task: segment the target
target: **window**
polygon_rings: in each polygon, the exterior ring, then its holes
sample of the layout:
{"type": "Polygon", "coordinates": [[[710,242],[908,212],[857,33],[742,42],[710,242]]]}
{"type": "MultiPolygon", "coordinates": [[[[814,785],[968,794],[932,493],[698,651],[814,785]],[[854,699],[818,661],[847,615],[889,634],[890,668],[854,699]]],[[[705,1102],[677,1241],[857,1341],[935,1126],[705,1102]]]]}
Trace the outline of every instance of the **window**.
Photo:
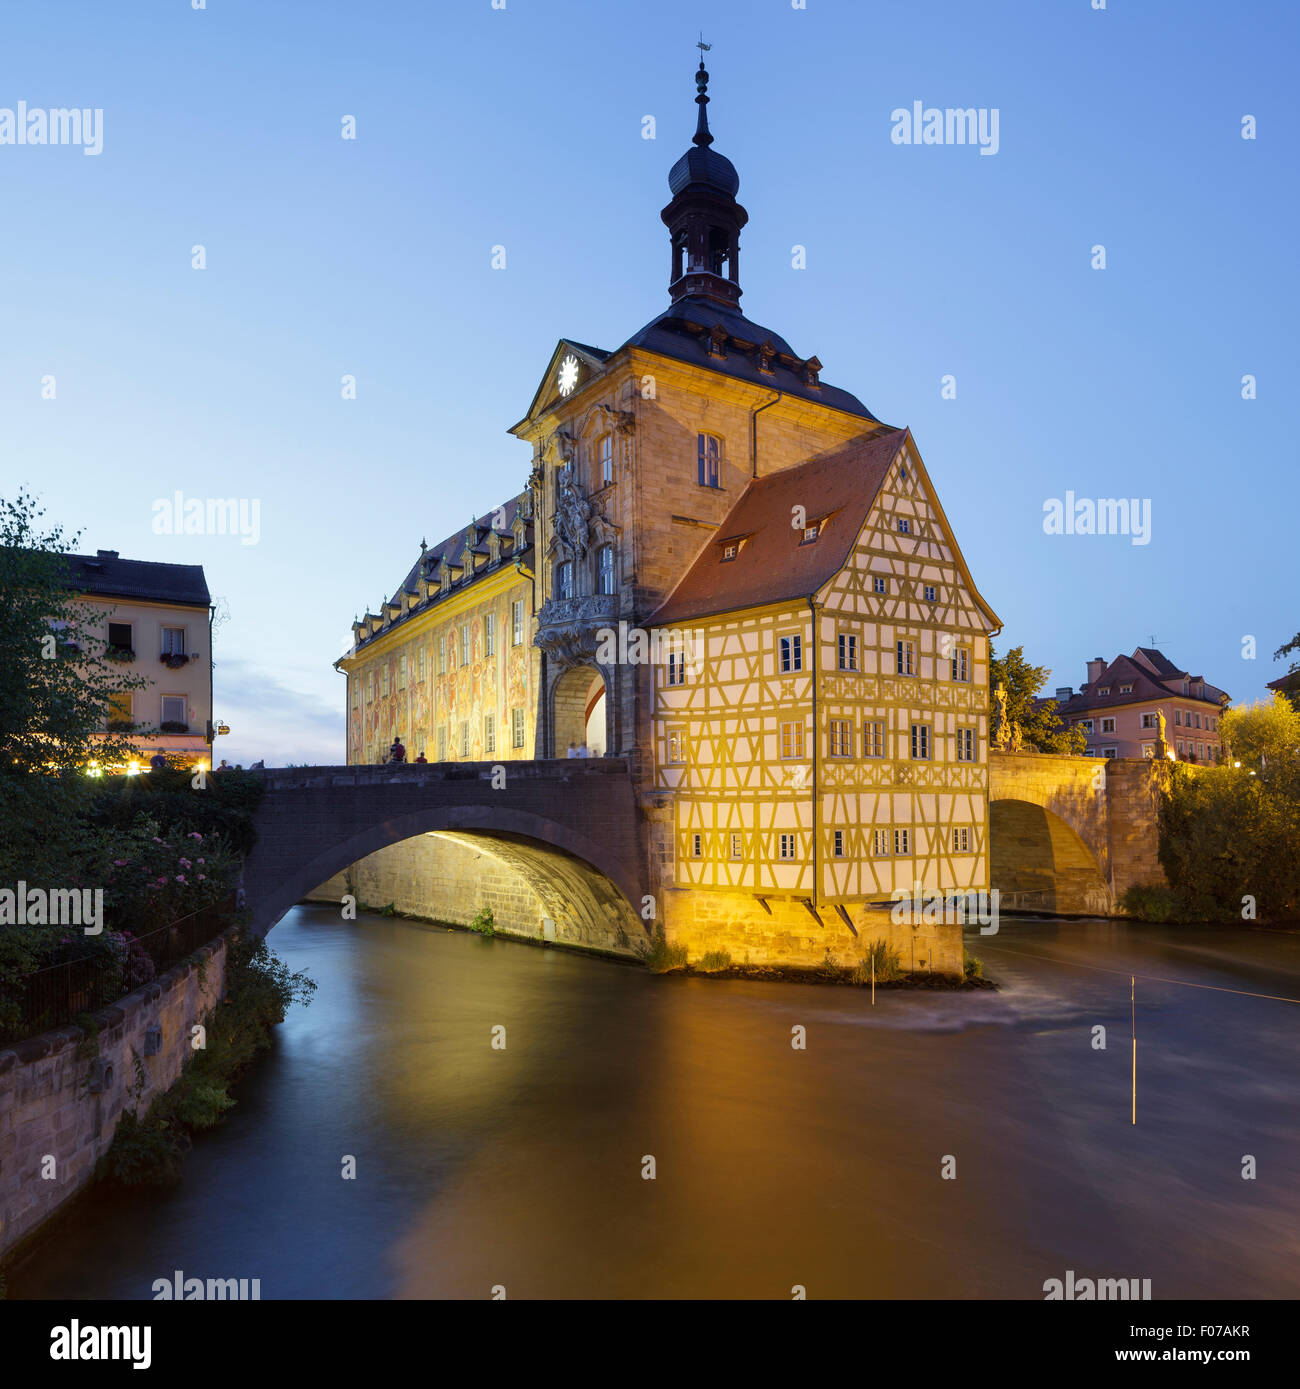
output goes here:
{"type": "Polygon", "coordinates": [[[721,442],[716,436],[700,433],[698,437],[698,485],[719,488],[719,469],[721,442]]]}
{"type": "Polygon", "coordinates": [[[695,832],[692,836],[692,856],[697,858],[702,857],[702,835],[695,832]]]}
{"type": "Polygon", "coordinates": [[[397,686],[398,690],[406,688],[407,667],[407,656],[404,654],[399,657],[397,686]]]}
{"type": "Polygon", "coordinates": [[[604,595],[611,595],[615,593],[614,550],[612,544],[606,544],[599,547],[597,554],[597,593],[604,595]]]}
{"type": "Polygon", "coordinates": [[[599,485],[604,486],[613,482],[613,437],[612,433],[605,433],[597,442],[597,474],[599,485]]]}
{"type": "Polygon", "coordinates": [[[782,759],[800,758],[804,757],[804,737],[805,729],[803,721],[790,721],[781,723],[781,755],[782,759]]]}
{"type": "Polygon", "coordinates": [[[819,535],[820,527],[818,522],[804,528],[802,543],[810,543],[816,541],[819,535]]]}
{"type": "Polygon", "coordinates": [[[1097,693],[1102,696],[1109,696],[1111,692],[1111,687],[1102,687],[1098,689],[1097,693]]]}
{"type": "Polygon", "coordinates": [[[915,644],[911,641],[899,640],[896,644],[896,674],[910,676],[915,674],[915,644]]]}
{"type": "Polygon", "coordinates": [[[523,643],[524,631],[524,605],[522,600],[517,600],[512,603],[512,645],[518,646],[523,643]]]}
{"type": "Polygon", "coordinates": [[[930,725],[917,723],[911,725],[911,757],[916,760],[928,760],[930,756],[930,725]]]}
{"type": "Polygon", "coordinates": [[[791,833],[781,833],[780,838],[779,855],[782,860],[792,860],[796,857],[795,842],[795,835],[791,833]]]}
{"type": "Polygon", "coordinates": [[[873,857],[889,856],[889,830],[877,829],[873,831],[872,844],[873,857]]]}
{"type": "Polygon", "coordinates": [[[556,581],[557,596],[561,599],[572,599],[574,595],[574,566],[572,561],[564,561],[558,566],[556,581]]]}
{"type": "Polygon", "coordinates": [[[1194,726],[1197,729],[1201,729],[1201,716],[1199,712],[1193,714],[1194,726]]]}
{"type": "MultiPolygon", "coordinates": [[[[1131,693],[1133,688],[1132,683],[1128,684],[1121,684],[1119,687],[1120,694],[1131,693]]],[[[1103,692],[1105,693],[1109,693],[1109,689],[1103,692]]]]}
{"type": "Polygon", "coordinates": [[[1149,759],[1154,757],[1154,744],[1150,743],[1143,743],[1141,746],[1141,752],[1143,757],[1149,759]]]}
{"type": "Polygon", "coordinates": [[[894,854],[899,855],[910,855],[910,830],[904,829],[894,829],[894,854]]]}
{"type": "Polygon", "coordinates": [[[907,480],[908,476],[908,471],[906,465],[900,465],[899,474],[900,480],[907,480]]]}
{"type": "Polygon", "coordinates": [[[680,652],[670,651],[668,655],[667,672],[667,682],[669,686],[679,686],[685,684],[685,654],[680,652]]]}
{"type": "Polygon", "coordinates": [[[845,633],[840,633],[838,637],[838,664],[840,669],[854,671],[858,670],[857,641],[857,634],[845,633]]]}
{"type": "Polygon", "coordinates": [[[873,578],[873,589],[874,593],[882,595],[888,593],[888,580],[883,577],[877,576],[873,578]]]}
{"type": "Polygon", "coordinates": [[[1106,747],[1099,750],[1101,756],[1108,759],[1116,758],[1118,751],[1116,747],[1106,747]]]}
{"type": "Polygon", "coordinates": [[[863,756],[870,758],[881,758],[884,754],[884,724],[882,720],[869,720],[864,722],[864,733],[863,756]]]}
{"type": "Polygon", "coordinates": [[[1203,760],[1205,756],[1205,746],[1202,742],[1198,742],[1196,745],[1198,759],[1203,760]]]}
{"type": "Polygon", "coordinates": [[[161,723],[166,724],[173,724],[187,725],[187,701],[185,696],[178,696],[162,695],[161,700],[161,723]]]}
{"type": "Polygon", "coordinates": [[[372,671],[367,673],[366,682],[366,698],[367,702],[373,702],[375,694],[375,683],[374,672],[372,671]]]}
{"type": "Polygon", "coordinates": [[[1148,729],[1157,727],[1157,720],[1155,712],[1144,712],[1141,716],[1141,728],[1148,729]]]}
{"type": "Polygon", "coordinates": [[[953,853],[968,853],[970,849],[970,829],[966,827],[958,827],[953,829],[953,853]]]}
{"type": "Polygon", "coordinates": [[[1076,720],[1076,726],[1082,727],[1090,734],[1094,732],[1094,719],[1084,719],[1076,720]]]}
{"type": "Polygon", "coordinates": [[[669,765],[680,765],[686,762],[686,734],[681,731],[673,731],[668,733],[667,761],[669,765]]]}
{"type": "Polygon", "coordinates": [[[184,655],[186,650],[185,643],[185,629],[181,627],[174,627],[164,626],[161,630],[161,655],[184,655]]]}
{"type": "Polygon", "coordinates": [[[741,859],[743,856],[743,840],[741,834],[732,832],[730,836],[730,857],[733,859],[741,859]]]}
{"type": "Polygon", "coordinates": [[[447,762],[448,740],[448,731],[446,726],[440,726],[437,731],[437,761],[442,762],[447,762]]]}
{"type": "Polygon", "coordinates": [[[349,685],[351,693],[351,706],[354,710],[359,707],[360,699],[361,682],[358,676],[353,675],[349,677],[349,685]]]}
{"type": "Polygon", "coordinates": [[[516,707],[512,712],[512,746],[517,749],[525,747],[525,733],[524,710],[516,707]]]}
{"type": "Polygon", "coordinates": [[[464,666],[470,664],[470,627],[469,623],[463,623],[460,630],[460,664],[464,666]]]}
{"type": "Polygon", "coordinates": [[[484,715],[484,756],[493,756],[496,750],[495,725],[495,714],[489,713],[484,715]]]}
{"type": "Polygon", "coordinates": [[[1176,751],[1179,757],[1184,755],[1185,746],[1183,740],[1179,739],[1176,743],[1176,751]]]}
{"type": "Polygon", "coordinates": [[[128,623],[108,622],[108,645],[114,652],[124,652],[133,650],[133,638],[132,625],[128,623]]]}
{"type": "Polygon", "coordinates": [[[735,542],[729,542],[723,547],[722,562],[734,560],[738,552],[738,544],[735,542]]]}
{"type": "Polygon", "coordinates": [[[902,535],[908,535],[911,533],[910,528],[910,520],[906,518],[899,518],[897,522],[898,533],[902,535]]]}
{"type": "Polygon", "coordinates": [[[462,757],[467,757],[470,752],[470,734],[468,721],[462,721],[460,727],[460,751],[462,757]]]}
{"type": "Polygon", "coordinates": [[[484,618],[484,654],[487,659],[495,656],[495,613],[487,613],[484,618]]]}
{"type": "Polygon", "coordinates": [[[381,668],[381,696],[388,697],[390,690],[390,672],[388,664],[384,664],[381,668]]]}
{"type": "Polygon", "coordinates": [[[437,657],[437,673],[441,675],[445,674],[447,669],[447,636],[444,634],[439,636],[438,640],[437,657]]]}
{"type": "Polygon", "coordinates": [[[958,682],[970,682],[970,653],[968,648],[962,647],[956,647],[952,659],[952,680],[958,682]]]}
{"type": "Polygon", "coordinates": [[[1115,717],[1103,717],[1101,720],[1101,733],[1115,733],[1115,717]]]}
{"type": "Polygon", "coordinates": [[[120,722],[130,723],[133,719],[132,704],[132,695],[129,691],[110,695],[107,720],[110,724],[120,722]]]}
{"type": "Polygon", "coordinates": [[[1183,721],[1182,716],[1182,709],[1176,709],[1174,722],[1176,726],[1181,726],[1183,721]]]}
{"type": "Polygon", "coordinates": [[[956,734],[956,761],[972,762],[976,761],[975,746],[975,730],[971,728],[958,728],[956,734]]]}
{"type": "Polygon", "coordinates": [[[836,857],[844,857],[845,852],[844,841],[844,834],[842,830],[836,829],[833,833],[833,855],[836,857]]]}
{"type": "Polygon", "coordinates": [[[926,601],[931,602],[937,601],[937,588],[933,585],[924,585],[924,597],[926,601]]]}
{"type": "Polygon", "coordinates": [[[831,719],[829,723],[830,745],[830,757],[848,758],[853,756],[854,738],[854,727],[852,721],[831,719]]]}
{"type": "Polygon", "coordinates": [[[801,635],[791,635],[780,637],[780,668],[782,673],[798,672],[802,670],[802,658],[801,635]]]}
{"type": "Polygon", "coordinates": [[[426,675],[426,649],[423,645],[418,648],[417,663],[417,678],[418,682],[424,682],[426,675]]]}

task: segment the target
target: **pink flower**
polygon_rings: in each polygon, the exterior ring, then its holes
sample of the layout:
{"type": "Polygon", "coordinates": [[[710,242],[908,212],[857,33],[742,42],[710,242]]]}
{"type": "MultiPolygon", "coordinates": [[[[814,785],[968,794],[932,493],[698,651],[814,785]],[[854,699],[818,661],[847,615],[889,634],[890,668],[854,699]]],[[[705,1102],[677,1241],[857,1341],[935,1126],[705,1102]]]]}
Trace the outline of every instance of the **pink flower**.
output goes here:
{"type": "Polygon", "coordinates": [[[160,884],[167,884],[169,880],[164,876],[160,876],[156,881],[160,884]]]}
{"type": "Polygon", "coordinates": [[[192,865],[189,859],[183,857],[178,860],[179,866],[185,869],[189,869],[192,865]]]}
{"type": "Polygon", "coordinates": [[[196,840],[201,840],[203,837],[201,833],[197,832],[190,832],[187,837],[196,840]]]}
{"type": "Polygon", "coordinates": [[[198,874],[198,881],[206,881],[206,875],[202,874],[198,874]]]}
{"type": "Polygon", "coordinates": [[[205,859],[199,858],[195,861],[199,864],[205,864],[205,859]]]}
{"type": "Polygon", "coordinates": [[[161,838],[154,836],[152,838],[152,842],[159,843],[163,842],[161,838]]]}
{"type": "Polygon", "coordinates": [[[115,866],[125,866],[128,862],[125,860],[117,859],[113,861],[115,866]]]}
{"type": "Polygon", "coordinates": [[[185,883],[187,878],[182,874],[178,874],[176,877],[176,883],[185,883]]]}

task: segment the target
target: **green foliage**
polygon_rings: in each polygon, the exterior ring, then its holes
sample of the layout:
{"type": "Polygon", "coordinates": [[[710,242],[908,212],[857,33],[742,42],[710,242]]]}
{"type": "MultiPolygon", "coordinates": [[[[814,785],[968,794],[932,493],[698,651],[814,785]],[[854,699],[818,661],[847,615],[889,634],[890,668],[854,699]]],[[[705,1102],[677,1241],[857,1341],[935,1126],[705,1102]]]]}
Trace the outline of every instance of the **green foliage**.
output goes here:
{"type": "Polygon", "coordinates": [[[247,938],[241,934],[227,945],[226,1000],[217,1006],[206,1021],[207,1045],[189,1061],[173,1088],[154,1099],[142,1120],[130,1111],[124,1113],[101,1169],[103,1179],[125,1185],[154,1184],[176,1180],[191,1132],[213,1127],[236,1102],[227,1091],[259,1051],[270,1046],[274,1027],[283,1021],[289,1007],[298,1002],[307,1007],[317,986],[304,972],[293,972],[271,952],[263,938],[247,938]]]}
{"type": "Polygon", "coordinates": [[[395,917],[398,913],[394,902],[390,902],[378,910],[377,914],[386,917],[395,917]]]}
{"type": "Polygon", "coordinates": [[[1300,909],[1300,715],[1281,697],[1248,708],[1225,711],[1219,728],[1231,748],[1231,759],[1219,766],[1193,770],[1180,763],[1171,764],[1169,787],[1161,802],[1159,817],[1159,858],[1176,900],[1176,919],[1195,921],[1243,921],[1243,898],[1254,898],[1254,913],[1260,920],[1293,917],[1300,909]]]}
{"type": "Polygon", "coordinates": [[[706,973],[722,971],[731,968],[732,958],[728,951],[711,951],[704,954],[695,968],[706,973]]]}
{"type": "Polygon", "coordinates": [[[642,947],[640,953],[648,969],[654,973],[663,973],[687,967],[688,959],[686,947],[680,944],[669,944],[662,932],[657,932],[646,946],[642,947]]]}
{"type": "Polygon", "coordinates": [[[1034,702],[1051,673],[1049,668],[1030,665],[1025,659],[1022,646],[1016,646],[1000,657],[990,649],[989,683],[991,696],[1000,684],[1006,689],[1006,709],[1008,724],[1019,727],[1023,743],[1044,753],[1065,754],[1083,754],[1087,745],[1087,735],[1083,727],[1068,727],[1057,712],[1059,702],[1050,698],[1037,708],[1034,702]]]}
{"type": "Polygon", "coordinates": [[[146,774],[113,776],[95,782],[86,799],[86,822],[96,829],[127,831],[146,819],[156,825],[155,833],[185,835],[197,832],[206,839],[214,834],[234,853],[245,857],[257,840],[252,821],[266,787],[263,778],[254,773],[231,771],[207,775],[201,789],[192,786],[193,771],[171,766],[146,774]]]}
{"type": "MultiPolygon", "coordinates": [[[[1293,708],[1300,710],[1300,660],[1292,660],[1288,667],[1283,694],[1293,708]]],[[[1300,652],[1300,631],[1293,638],[1278,649],[1274,654],[1275,660],[1300,652]]]]}
{"type": "Polygon", "coordinates": [[[491,937],[495,935],[494,914],[490,908],[482,907],[475,915],[469,925],[470,929],[479,933],[486,937],[491,937]]]}
{"type": "Polygon", "coordinates": [[[60,527],[43,531],[40,520],[44,513],[31,495],[20,489],[14,499],[0,499],[0,778],[22,777],[34,772],[74,774],[93,759],[109,765],[139,754],[126,736],[94,737],[106,729],[113,696],[146,687],[145,677],[126,673],[118,660],[108,658],[103,610],[76,598],[68,587],[69,566],[65,556],[76,547],[78,535],[66,536],[60,527]]]}
{"type": "Polygon", "coordinates": [[[977,980],[983,978],[983,964],[981,960],[963,951],[963,966],[965,980],[977,980]]]}
{"type": "Polygon", "coordinates": [[[1184,918],[1178,897],[1171,889],[1163,885],[1137,885],[1129,888],[1123,895],[1119,905],[1125,913],[1141,921],[1156,923],[1180,923],[1184,918]]]}
{"type": "Polygon", "coordinates": [[[899,952],[891,949],[882,937],[868,945],[867,953],[853,969],[850,976],[852,982],[859,985],[871,983],[874,969],[874,978],[877,983],[889,982],[902,978],[899,952]]]}
{"type": "Polygon", "coordinates": [[[831,951],[827,947],[824,957],[817,970],[823,977],[832,979],[839,977],[842,971],[831,951]]]}

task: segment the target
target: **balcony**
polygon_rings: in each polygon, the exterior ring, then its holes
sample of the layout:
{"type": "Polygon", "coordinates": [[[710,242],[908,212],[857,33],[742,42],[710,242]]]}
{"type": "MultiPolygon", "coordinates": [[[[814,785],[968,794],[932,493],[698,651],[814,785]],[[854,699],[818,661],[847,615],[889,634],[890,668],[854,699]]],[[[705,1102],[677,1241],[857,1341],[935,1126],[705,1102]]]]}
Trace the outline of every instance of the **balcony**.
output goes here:
{"type": "Polygon", "coordinates": [[[620,601],[618,594],[597,594],[566,598],[550,598],[543,603],[538,615],[538,630],[533,643],[551,657],[565,664],[590,664],[594,658],[601,630],[617,626],[620,601]]]}

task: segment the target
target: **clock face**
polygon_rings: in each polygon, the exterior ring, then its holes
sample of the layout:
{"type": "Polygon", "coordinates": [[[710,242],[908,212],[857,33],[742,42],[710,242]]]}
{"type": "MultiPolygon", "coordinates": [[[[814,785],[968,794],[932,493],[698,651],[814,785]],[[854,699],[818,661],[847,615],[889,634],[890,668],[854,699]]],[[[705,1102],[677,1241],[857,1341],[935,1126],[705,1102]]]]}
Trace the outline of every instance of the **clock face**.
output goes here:
{"type": "Polygon", "coordinates": [[[558,373],[558,387],[561,394],[565,396],[571,393],[577,382],[579,370],[579,363],[574,355],[568,355],[561,362],[558,373]]]}

